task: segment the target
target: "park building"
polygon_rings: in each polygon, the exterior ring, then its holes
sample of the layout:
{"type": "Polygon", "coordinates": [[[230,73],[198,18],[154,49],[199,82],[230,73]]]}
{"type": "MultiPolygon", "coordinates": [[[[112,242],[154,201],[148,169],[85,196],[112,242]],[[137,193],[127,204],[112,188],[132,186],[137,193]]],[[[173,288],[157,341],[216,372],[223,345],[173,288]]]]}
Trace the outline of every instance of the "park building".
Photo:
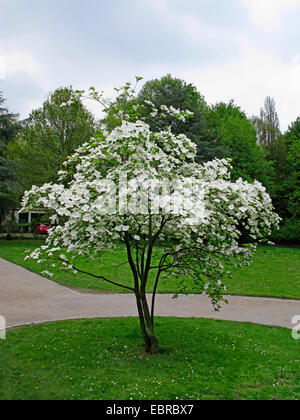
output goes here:
{"type": "Polygon", "coordinates": [[[0,238],[4,238],[8,235],[18,238],[19,237],[29,238],[35,236],[37,227],[42,224],[49,224],[49,217],[47,213],[44,209],[34,209],[30,211],[25,212],[21,212],[21,207],[10,211],[5,219],[1,220],[0,227],[0,238]]]}

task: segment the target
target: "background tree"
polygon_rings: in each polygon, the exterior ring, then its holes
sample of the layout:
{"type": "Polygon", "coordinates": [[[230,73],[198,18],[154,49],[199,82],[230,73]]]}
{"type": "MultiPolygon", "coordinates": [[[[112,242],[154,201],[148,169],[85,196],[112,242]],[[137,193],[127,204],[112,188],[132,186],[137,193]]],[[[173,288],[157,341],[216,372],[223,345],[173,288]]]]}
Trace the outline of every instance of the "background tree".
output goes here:
{"type": "Polygon", "coordinates": [[[275,191],[273,201],[279,214],[282,218],[282,224],[279,232],[275,232],[272,239],[277,242],[285,243],[300,244],[300,118],[290,125],[283,137],[284,150],[281,156],[282,164],[276,168],[275,191]]]}
{"type": "MultiPolygon", "coordinates": [[[[203,163],[218,158],[232,158],[235,178],[241,177],[251,182],[257,179],[266,185],[270,187],[272,171],[271,164],[267,163],[261,149],[257,144],[256,132],[252,124],[238,106],[231,102],[227,105],[223,103],[208,107],[203,97],[192,84],[188,84],[184,81],[168,74],[160,79],[151,80],[145,83],[137,96],[130,96],[131,87],[128,83],[123,90],[118,92],[118,97],[111,105],[102,123],[111,129],[122,123],[122,116],[118,111],[122,106],[129,115],[135,115],[138,104],[143,110],[140,116],[149,124],[152,130],[159,130],[169,125],[175,134],[183,133],[197,145],[197,153],[196,162],[203,163]],[[194,114],[192,118],[181,120],[176,118],[172,115],[165,116],[164,105],[178,109],[185,109],[194,114]]],[[[100,97],[95,98],[106,108],[106,104],[100,97]]],[[[138,82],[142,78],[136,78],[138,82]]]]}
{"type": "Polygon", "coordinates": [[[29,189],[33,185],[42,185],[43,183],[56,181],[58,177],[58,172],[63,169],[63,163],[70,154],[77,148],[85,142],[90,139],[95,132],[95,122],[93,116],[84,106],[81,100],[82,92],[73,90],[72,87],[58,89],[48,97],[41,108],[36,110],[32,111],[22,131],[9,148],[9,154],[21,164],[21,170],[20,175],[24,189],[29,189]]]}
{"type": "Polygon", "coordinates": [[[176,133],[181,131],[194,141],[197,146],[197,154],[196,161],[202,163],[210,161],[216,158],[231,158],[233,167],[233,179],[241,178],[251,182],[257,179],[266,186],[273,199],[277,209],[282,217],[287,217],[288,211],[288,192],[283,182],[286,177],[289,165],[287,161],[287,149],[284,137],[280,134],[278,117],[275,107],[275,101],[271,98],[267,98],[265,102],[265,108],[261,110],[261,118],[250,120],[240,108],[231,101],[227,104],[223,103],[208,106],[204,99],[194,86],[180,79],[173,78],[171,74],[145,83],[137,97],[129,99],[130,84],[126,85],[124,91],[120,94],[108,113],[108,117],[102,121],[112,129],[122,123],[122,116],[116,112],[121,105],[126,107],[128,114],[134,114],[138,104],[145,104],[144,110],[141,114],[154,130],[161,129],[168,123],[176,133]],[[177,119],[170,114],[166,119],[162,107],[165,103],[174,108],[184,107],[193,113],[193,117],[183,121],[177,119]],[[157,115],[153,108],[158,110],[157,115]],[[257,132],[260,126],[262,131],[257,132]]]}
{"type": "Polygon", "coordinates": [[[288,129],[284,136],[280,130],[280,126],[275,100],[268,96],[265,101],[264,108],[261,108],[260,117],[253,117],[252,120],[257,131],[258,140],[261,145],[265,155],[265,158],[273,168],[272,185],[269,189],[271,195],[277,212],[282,218],[284,223],[290,220],[297,220],[299,204],[298,197],[298,171],[297,166],[299,127],[299,120],[295,121],[288,129]]]}
{"type": "Polygon", "coordinates": [[[224,151],[216,145],[216,140],[212,131],[208,123],[209,113],[209,108],[203,96],[197,91],[196,87],[178,78],[174,78],[169,74],[160,79],[156,79],[146,82],[139,93],[138,98],[141,103],[145,103],[145,101],[150,101],[158,110],[158,116],[154,120],[148,112],[148,118],[145,119],[150,126],[152,130],[157,130],[162,128],[162,123],[159,117],[163,112],[161,105],[171,106],[177,109],[187,110],[193,113],[193,117],[183,122],[170,116],[163,120],[163,124],[172,127],[172,131],[176,134],[183,133],[193,141],[197,146],[197,162],[204,162],[216,158],[220,158],[224,156],[224,151]]]}
{"type": "Polygon", "coordinates": [[[264,108],[261,108],[260,113],[260,117],[253,117],[252,120],[256,128],[258,137],[260,143],[264,148],[269,160],[273,160],[274,156],[277,152],[277,147],[281,145],[277,143],[281,136],[280,125],[278,115],[276,109],[276,104],[274,98],[267,97],[264,104],[264,108]]]}
{"type": "Polygon", "coordinates": [[[257,180],[261,182],[266,186],[270,186],[272,171],[271,165],[266,162],[263,152],[257,143],[256,132],[251,122],[243,111],[231,100],[228,104],[221,102],[211,107],[210,129],[214,136],[217,145],[223,152],[225,158],[230,158],[233,168],[232,177],[235,179],[241,178],[250,182],[257,180]]]}
{"type": "Polygon", "coordinates": [[[287,161],[289,165],[289,172],[286,181],[285,185],[290,192],[289,197],[289,201],[288,208],[292,217],[296,219],[300,219],[300,116],[295,122],[290,125],[285,135],[286,142],[288,151],[287,157],[287,161]]]}
{"type": "MultiPolygon", "coordinates": [[[[174,78],[169,74],[160,79],[156,79],[146,82],[140,91],[138,97],[141,102],[149,101],[152,102],[158,111],[158,116],[163,112],[161,108],[163,105],[168,107],[172,106],[177,109],[188,110],[194,114],[194,118],[192,118],[187,121],[181,121],[170,117],[164,118],[164,126],[172,126],[172,130],[175,134],[184,133],[194,140],[192,137],[198,137],[201,133],[204,122],[204,111],[207,106],[205,100],[192,84],[188,84],[179,78],[174,78]]],[[[156,131],[161,128],[161,124],[158,118],[154,119],[149,116],[145,119],[150,126],[152,130],[156,131]]]]}
{"type": "Polygon", "coordinates": [[[7,158],[7,147],[14,138],[21,128],[17,115],[9,112],[3,105],[5,101],[1,91],[0,94],[0,224],[7,214],[15,205],[17,197],[20,192],[20,187],[17,181],[16,174],[17,167],[16,163],[7,158]]]}

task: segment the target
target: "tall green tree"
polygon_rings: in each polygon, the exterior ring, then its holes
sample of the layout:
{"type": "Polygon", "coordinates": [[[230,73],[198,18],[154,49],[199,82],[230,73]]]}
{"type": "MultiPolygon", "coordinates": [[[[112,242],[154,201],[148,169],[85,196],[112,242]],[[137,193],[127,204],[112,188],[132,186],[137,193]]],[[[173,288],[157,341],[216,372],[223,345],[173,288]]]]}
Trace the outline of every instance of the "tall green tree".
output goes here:
{"type": "Polygon", "coordinates": [[[256,128],[259,141],[264,148],[267,156],[269,160],[273,160],[282,144],[279,118],[276,109],[276,104],[274,98],[268,97],[265,100],[264,107],[260,111],[260,117],[253,117],[253,122],[256,128]]]}
{"type": "MultiPolygon", "coordinates": [[[[182,109],[187,110],[193,113],[194,117],[189,119],[184,122],[170,117],[163,120],[164,124],[172,127],[173,132],[177,134],[183,133],[197,144],[198,148],[197,159],[198,162],[204,162],[215,158],[224,156],[224,151],[218,148],[212,133],[209,133],[208,116],[209,118],[209,108],[203,96],[197,91],[196,87],[178,78],[174,78],[169,74],[160,79],[156,79],[146,82],[139,93],[138,98],[141,102],[148,101],[152,102],[162,115],[161,105],[172,106],[177,109],[182,109]]],[[[155,121],[149,117],[149,120],[146,119],[152,130],[156,131],[160,128],[161,122],[158,116],[155,121]]]]}
{"type": "Polygon", "coordinates": [[[21,129],[21,125],[18,119],[18,114],[10,113],[6,107],[4,106],[5,100],[1,91],[0,92],[0,137],[2,150],[14,139],[16,135],[21,129]]]}
{"type": "Polygon", "coordinates": [[[291,124],[283,137],[283,140],[285,148],[282,157],[284,164],[282,167],[277,168],[277,177],[275,181],[275,192],[273,200],[278,213],[282,218],[282,225],[280,231],[274,234],[274,240],[286,243],[300,244],[300,116],[296,121],[291,124]]]}
{"type": "Polygon", "coordinates": [[[285,134],[285,139],[288,146],[290,146],[298,142],[300,138],[300,117],[298,117],[288,128],[287,132],[285,134]]]}
{"type": "Polygon", "coordinates": [[[286,188],[289,192],[288,209],[292,217],[296,219],[300,219],[300,116],[298,119],[290,125],[285,135],[288,151],[287,157],[287,161],[289,165],[289,173],[286,179],[286,183],[285,184],[286,188]]]}
{"type": "Polygon", "coordinates": [[[17,197],[20,192],[20,187],[17,181],[16,173],[17,167],[15,162],[8,159],[7,156],[7,147],[21,128],[17,115],[9,112],[4,106],[5,101],[2,92],[0,92],[0,223],[1,223],[9,211],[14,207],[17,197]]]}
{"type": "Polygon", "coordinates": [[[260,111],[260,115],[251,119],[256,129],[258,140],[267,161],[273,167],[272,186],[270,191],[277,213],[284,219],[290,218],[290,214],[288,208],[289,195],[290,193],[288,185],[286,181],[290,170],[290,164],[287,159],[288,153],[288,146],[286,142],[286,137],[281,133],[279,120],[276,108],[276,104],[274,99],[268,96],[265,101],[264,106],[260,111]]]}
{"type": "Polygon", "coordinates": [[[39,185],[57,180],[58,172],[63,169],[63,163],[70,154],[76,149],[91,138],[95,132],[96,126],[95,121],[92,115],[85,107],[82,102],[82,92],[73,90],[72,86],[58,89],[49,95],[42,107],[36,110],[32,111],[23,130],[9,148],[9,153],[22,165],[21,174],[23,188],[27,189],[34,185],[39,185]]]}
{"type": "MultiPolygon", "coordinates": [[[[151,101],[162,114],[161,105],[172,106],[177,109],[185,109],[194,113],[194,118],[190,119],[185,122],[168,118],[164,120],[164,125],[171,125],[174,132],[179,134],[184,132],[187,135],[193,140],[195,140],[204,125],[204,120],[203,115],[207,106],[205,100],[192,84],[188,84],[179,78],[174,78],[169,74],[160,79],[156,79],[146,82],[139,93],[138,98],[142,101],[151,101]]],[[[159,118],[154,119],[150,117],[149,118],[148,122],[153,129],[159,129],[159,118]]]]}
{"type": "Polygon", "coordinates": [[[269,187],[271,183],[272,168],[266,161],[262,150],[257,143],[256,131],[253,125],[244,112],[232,101],[227,104],[223,102],[217,104],[211,108],[210,127],[210,131],[214,136],[219,147],[223,150],[226,157],[231,159],[233,168],[233,177],[236,179],[241,177],[249,182],[256,180],[262,182],[265,186],[269,187]]]}

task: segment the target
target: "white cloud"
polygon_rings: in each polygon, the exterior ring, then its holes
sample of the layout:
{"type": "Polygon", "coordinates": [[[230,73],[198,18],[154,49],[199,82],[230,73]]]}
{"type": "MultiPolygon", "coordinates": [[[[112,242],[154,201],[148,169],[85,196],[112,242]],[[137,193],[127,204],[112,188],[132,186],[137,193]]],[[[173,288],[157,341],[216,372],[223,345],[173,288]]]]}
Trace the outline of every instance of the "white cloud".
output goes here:
{"type": "Polygon", "coordinates": [[[19,71],[26,72],[29,76],[33,77],[38,73],[40,69],[38,64],[36,60],[31,56],[27,54],[23,53],[9,53],[0,55],[0,79],[5,79],[11,76],[15,73],[19,71]]]}
{"type": "Polygon", "coordinates": [[[249,9],[252,21],[257,25],[260,26],[269,31],[276,29],[280,25],[280,21],[283,13],[299,5],[300,5],[300,0],[243,0],[244,3],[249,9]]]}

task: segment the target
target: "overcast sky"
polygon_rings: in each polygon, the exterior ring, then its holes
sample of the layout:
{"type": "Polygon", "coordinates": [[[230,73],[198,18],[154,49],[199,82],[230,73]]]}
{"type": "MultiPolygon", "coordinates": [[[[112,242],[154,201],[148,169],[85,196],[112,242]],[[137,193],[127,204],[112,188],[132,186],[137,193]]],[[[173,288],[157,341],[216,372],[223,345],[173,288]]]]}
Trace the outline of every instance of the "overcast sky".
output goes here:
{"type": "Polygon", "coordinates": [[[258,114],[266,96],[274,96],[283,131],[300,115],[300,0],[42,0],[0,0],[1,21],[0,30],[0,89],[4,92],[9,108],[25,117],[32,109],[41,105],[47,93],[61,86],[72,85],[76,88],[85,89],[92,85],[110,95],[113,88],[134,80],[135,75],[143,76],[145,81],[163,76],[168,73],[194,84],[209,103],[234,99],[249,115],[258,114]]]}

